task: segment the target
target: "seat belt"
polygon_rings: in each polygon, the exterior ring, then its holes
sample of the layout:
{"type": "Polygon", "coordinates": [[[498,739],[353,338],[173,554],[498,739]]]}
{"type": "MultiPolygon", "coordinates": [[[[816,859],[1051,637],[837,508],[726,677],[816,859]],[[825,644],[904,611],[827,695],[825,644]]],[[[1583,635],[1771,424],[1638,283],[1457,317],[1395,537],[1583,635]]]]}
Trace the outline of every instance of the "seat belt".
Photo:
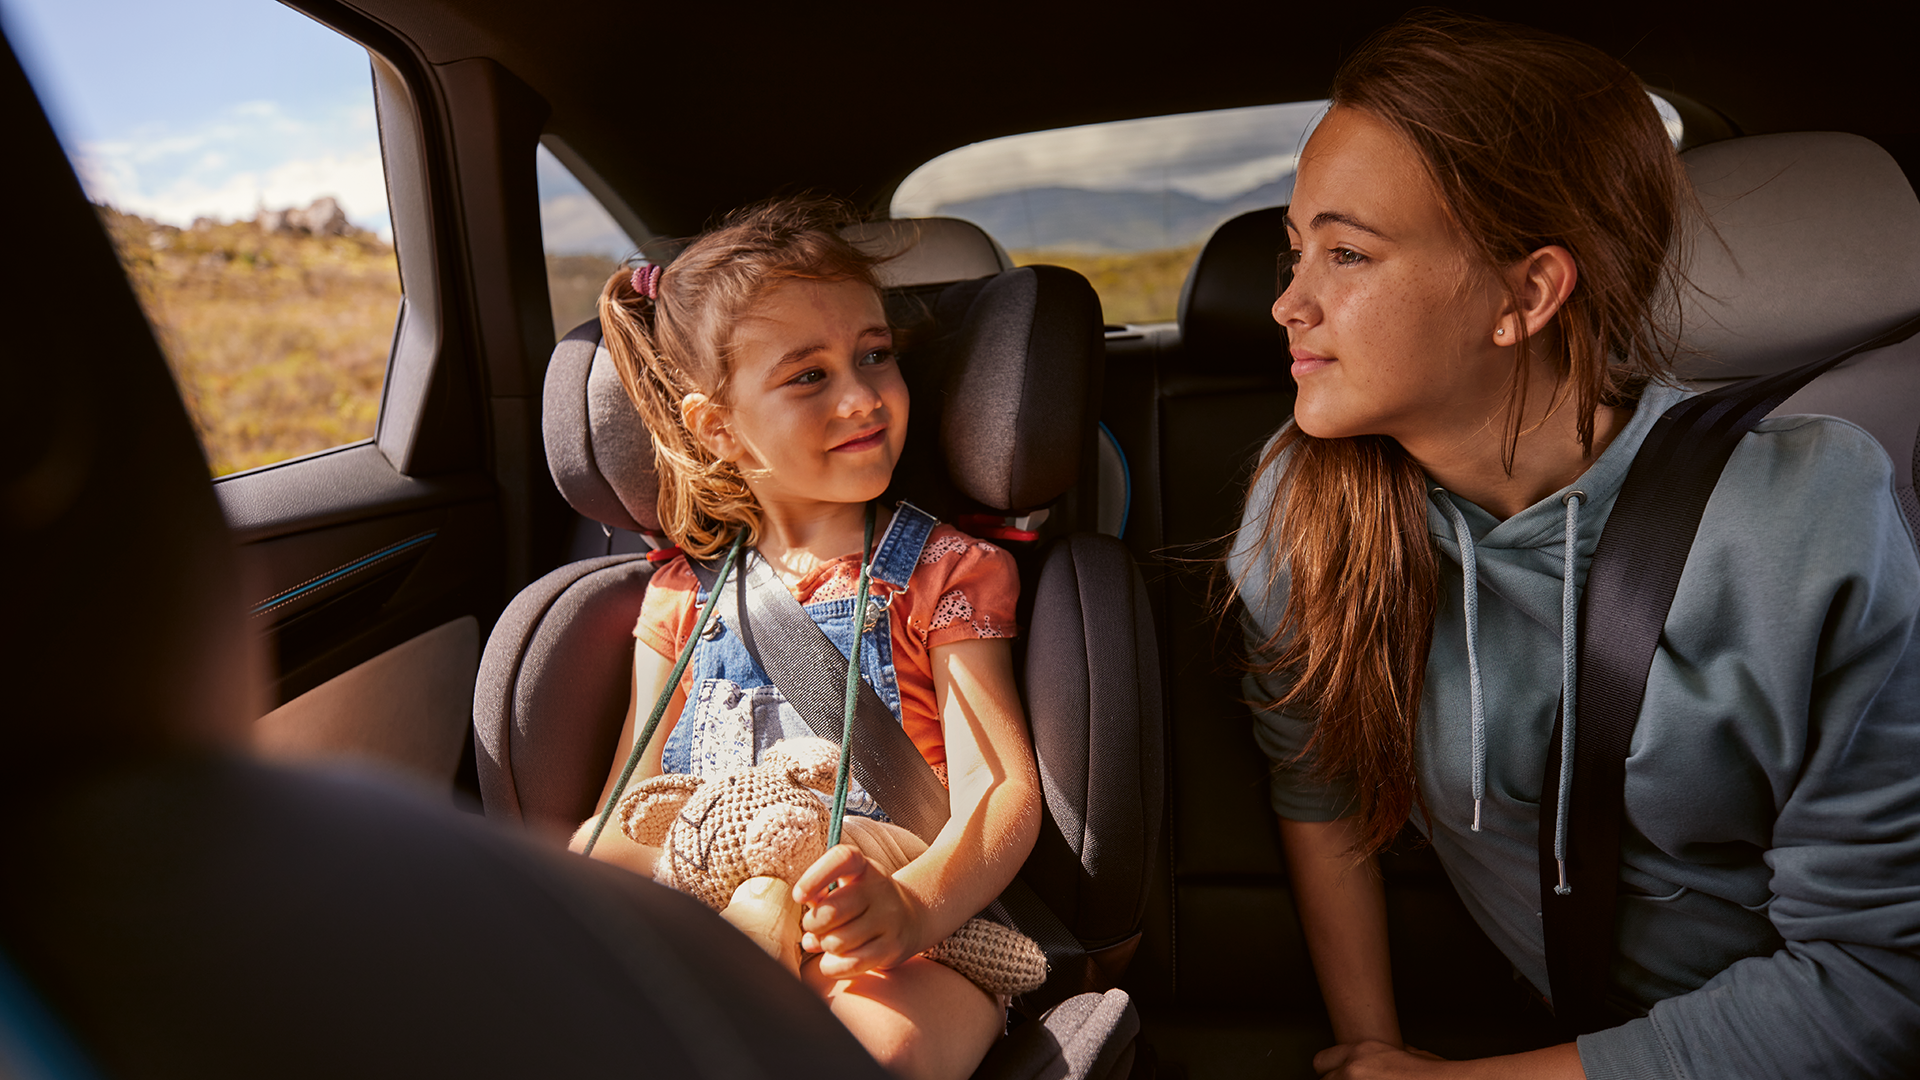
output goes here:
{"type": "Polygon", "coordinates": [[[1590,562],[1580,612],[1576,731],[1566,854],[1568,893],[1560,894],[1553,850],[1564,717],[1557,718],[1544,773],[1539,822],[1540,897],[1553,1010],[1560,1025],[1576,1035],[1613,1026],[1630,1018],[1605,1006],[1614,951],[1625,766],[1657,643],[1708,500],[1738,441],[1803,385],[1855,355],[1904,341],[1920,329],[1917,317],[1867,341],[1803,367],[1726,386],[1676,403],[1656,421],[1629,469],[1590,562]]]}
{"type": "MultiPolygon", "coordinates": [[[[785,698],[817,736],[839,743],[844,709],[846,657],[811,618],[762,557],[752,551],[746,571],[722,587],[730,597],[712,596],[712,601],[785,698]],[[756,627],[768,633],[760,639],[756,627]]],[[[892,820],[930,844],[950,817],[948,792],[885,703],[862,678],[853,720],[852,769],[855,777],[892,820]]],[[[1070,995],[1101,987],[1101,968],[1090,960],[1087,949],[1025,881],[1016,876],[983,914],[1034,939],[1048,959],[1048,982],[1015,1003],[1033,1016],[1070,995]]],[[[714,572],[689,559],[704,588],[713,588],[714,572]]]]}

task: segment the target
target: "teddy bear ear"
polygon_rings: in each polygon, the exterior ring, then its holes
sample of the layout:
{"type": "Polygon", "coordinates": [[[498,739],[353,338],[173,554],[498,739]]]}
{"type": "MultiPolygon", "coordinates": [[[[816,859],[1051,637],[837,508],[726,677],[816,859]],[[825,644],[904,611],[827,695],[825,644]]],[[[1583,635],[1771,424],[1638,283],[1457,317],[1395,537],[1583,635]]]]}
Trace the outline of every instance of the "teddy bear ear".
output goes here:
{"type": "Polygon", "coordinates": [[[839,746],[832,741],[818,737],[802,737],[782,740],[769,749],[762,759],[762,764],[770,764],[786,773],[799,785],[818,791],[829,792],[833,791],[839,756],[839,746]]]}
{"type": "Polygon", "coordinates": [[[679,812],[701,785],[701,778],[688,774],[663,774],[645,780],[630,791],[619,805],[618,814],[622,831],[637,844],[655,847],[663,846],[668,831],[679,812]]]}

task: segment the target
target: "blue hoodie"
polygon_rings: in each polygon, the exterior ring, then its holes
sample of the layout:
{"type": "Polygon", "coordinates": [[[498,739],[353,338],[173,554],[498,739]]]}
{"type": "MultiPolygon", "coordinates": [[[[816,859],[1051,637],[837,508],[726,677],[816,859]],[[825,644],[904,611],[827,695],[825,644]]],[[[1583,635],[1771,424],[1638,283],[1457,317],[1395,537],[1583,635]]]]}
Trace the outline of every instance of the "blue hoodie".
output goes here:
{"type": "MultiPolygon", "coordinates": [[[[1877,440],[1852,424],[1831,417],[1791,416],[1765,420],[1740,442],[1709,502],[1659,643],[1627,764],[1613,1002],[1640,1018],[1578,1040],[1588,1078],[1920,1076],[1920,609],[1920,558],[1894,494],[1892,466],[1877,440]]],[[[1442,557],[1436,623],[1416,735],[1417,779],[1432,820],[1417,819],[1477,922],[1537,989],[1548,989],[1539,902],[1538,807],[1566,658],[1576,649],[1563,593],[1577,603],[1591,555],[1632,459],[1657,417],[1687,392],[1653,385],[1619,436],[1575,483],[1503,522],[1463,499],[1437,490],[1429,495],[1429,530],[1442,557]],[[1577,490],[1587,497],[1570,511],[1564,496],[1577,490]]],[[[1351,791],[1311,777],[1310,715],[1270,709],[1256,715],[1256,740],[1276,764],[1271,803],[1284,818],[1327,821],[1349,812],[1351,791]]],[[[1259,641],[1270,634],[1285,607],[1285,573],[1267,590],[1267,554],[1256,545],[1281,469],[1272,469],[1253,487],[1229,566],[1259,641]]],[[[1247,687],[1254,701],[1274,698],[1272,682],[1247,687]]]]}

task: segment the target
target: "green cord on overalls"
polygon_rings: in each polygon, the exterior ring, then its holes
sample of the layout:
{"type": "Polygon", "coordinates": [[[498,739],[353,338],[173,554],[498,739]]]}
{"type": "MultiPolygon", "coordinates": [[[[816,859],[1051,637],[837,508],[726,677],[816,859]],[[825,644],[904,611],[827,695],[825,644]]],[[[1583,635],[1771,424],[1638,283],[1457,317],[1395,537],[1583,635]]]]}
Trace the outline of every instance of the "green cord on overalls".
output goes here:
{"type": "Polygon", "coordinates": [[[695,645],[702,637],[718,604],[717,600],[728,579],[743,546],[747,531],[743,528],[735,537],[721,565],[707,604],[703,606],[695,629],[680,654],[643,729],[636,740],[615,785],[602,809],[584,849],[585,854],[591,853],[624,793],[625,789],[657,728],[688,665],[695,645]]]}
{"type": "Polygon", "coordinates": [[[854,631],[847,678],[839,759],[828,841],[828,848],[839,845],[849,788],[851,730],[857,702],[861,676],[859,661],[861,643],[864,633],[870,586],[870,558],[875,522],[875,505],[870,502],[866,508],[861,562],[855,604],[854,631]]]}

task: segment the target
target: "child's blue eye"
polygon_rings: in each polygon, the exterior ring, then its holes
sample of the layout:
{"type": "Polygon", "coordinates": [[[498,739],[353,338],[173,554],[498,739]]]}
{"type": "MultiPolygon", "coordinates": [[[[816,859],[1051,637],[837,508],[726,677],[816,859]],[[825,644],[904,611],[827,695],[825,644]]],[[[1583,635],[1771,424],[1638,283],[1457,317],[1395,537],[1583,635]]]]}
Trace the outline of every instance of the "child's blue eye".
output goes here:
{"type": "Polygon", "coordinates": [[[896,353],[891,347],[872,350],[862,358],[862,364],[877,365],[893,362],[897,357],[896,353]]]}
{"type": "Polygon", "coordinates": [[[813,368],[800,373],[788,381],[792,385],[812,385],[824,380],[826,376],[824,370],[817,368],[813,368]]]}

